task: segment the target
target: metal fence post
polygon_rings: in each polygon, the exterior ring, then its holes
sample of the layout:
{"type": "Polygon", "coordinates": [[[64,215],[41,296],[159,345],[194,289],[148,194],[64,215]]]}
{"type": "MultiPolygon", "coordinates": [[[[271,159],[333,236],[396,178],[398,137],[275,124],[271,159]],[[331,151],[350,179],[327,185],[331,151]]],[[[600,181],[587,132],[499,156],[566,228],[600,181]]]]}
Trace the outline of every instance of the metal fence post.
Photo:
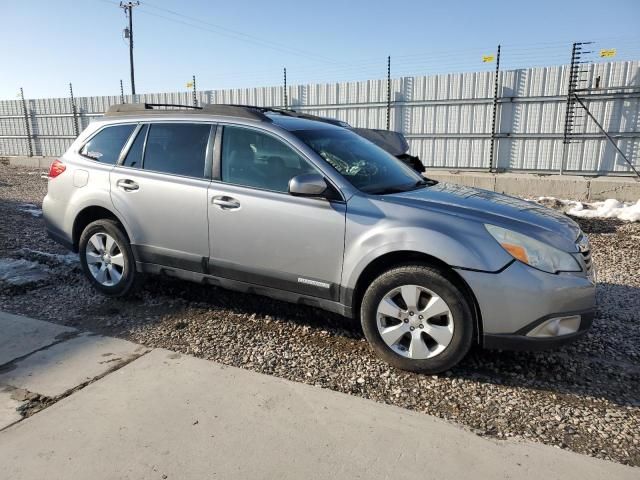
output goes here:
{"type": "Polygon", "coordinates": [[[193,106],[197,106],[197,102],[196,83],[196,78],[194,74],[192,78],[193,90],[193,106]]]}
{"type": "Polygon", "coordinates": [[[571,142],[570,138],[573,130],[575,107],[575,97],[574,93],[578,83],[579,79],[581,64],[582,45],[589,44],[593,42],[575,42],[572,46],[571,62],[568,80],[566,106],[564,124],[562,157],[560,165],[559,174],[563,175],[568,156],[569,146],[571,142]]]}
{"type": "Polygon", "coordinates": [[[287,81],[287,74],[286,67],[284,67],[283,72],[284,70],[284,74],[283,78],[284,82],[283,92],[284,108],[288,110],[288,102],[287,81]]]}
{"type": "Polygon", "coordinates": [[[125,102],[123,86],[123,82],[121,78],[120,80],[120,91],[121,103],[124,104],[125,102]]]}
{"type": "Polygon", "coordinates": [[[28,156],[31,157],[33,156],[33,151],[31,141],[31,132],[29,116],[27,109],[26,102],[24,96],[23,89],[24,88],[20,87],[20,96],[22,104],[26,132],[27,138],[28,156]]]}
{"type": "Polygon", "coordinates": [[[391,95],[391,89],[390,66],[390,56],[388,56],[387,63],[387,100],[386,123],[386,129],[390,131],[390,127],[391,95]]]}
{"type": "Polygon", "coordinates": [[[78,137],[79,133],[79,128],[77,114],[77,110],[76,106],[72,87],[72,83],[69,83],[70,95],[73,120],[74,131],[75,137],[78,137]]]}
{"type": "Polygon", "coordinates": [[[491,139],[489,161],[489,172],[494,172],[494,166],[497,167],[497,159],[494,160],[496,137],[496,124],[499,93],[499,73],[500,65],[501,45],[497,45],[496,66],[494,82],[493,110],[492,115],[491,139]]]}

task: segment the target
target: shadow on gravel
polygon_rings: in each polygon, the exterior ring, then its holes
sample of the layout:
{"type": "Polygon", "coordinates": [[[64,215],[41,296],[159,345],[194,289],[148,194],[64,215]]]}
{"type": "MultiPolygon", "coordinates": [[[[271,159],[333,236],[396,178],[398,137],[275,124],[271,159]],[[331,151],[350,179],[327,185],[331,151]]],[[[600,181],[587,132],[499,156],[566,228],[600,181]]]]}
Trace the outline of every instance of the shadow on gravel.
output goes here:
{"type": "Polygon", "coordinates": [[[592,219],[572,216],[568,215],[574,221],[579,224],[584,233],[588,234],[598,234],[615,233],[619,227],[625,224],[624,221],[614,218],[604,219],[600,218],[596,219],[592,219]]]}

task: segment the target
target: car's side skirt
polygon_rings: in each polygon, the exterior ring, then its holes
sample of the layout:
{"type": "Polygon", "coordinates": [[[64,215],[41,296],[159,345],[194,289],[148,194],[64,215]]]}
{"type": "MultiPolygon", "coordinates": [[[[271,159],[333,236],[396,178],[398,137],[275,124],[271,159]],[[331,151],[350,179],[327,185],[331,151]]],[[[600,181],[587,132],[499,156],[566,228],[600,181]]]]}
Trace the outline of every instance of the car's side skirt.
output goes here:
{"type": "Polygon", "coordinates": [[[346,317],[352,318],[352,309],[338,302],[331,300],[280,289],[222,277],[151,263],[136,262],[136,267],[138,271],[146,273],[158,274],[190,281],[212,285],[244,293],[260,295],[287,302],[310,306],[336,313],[346,317]]]}

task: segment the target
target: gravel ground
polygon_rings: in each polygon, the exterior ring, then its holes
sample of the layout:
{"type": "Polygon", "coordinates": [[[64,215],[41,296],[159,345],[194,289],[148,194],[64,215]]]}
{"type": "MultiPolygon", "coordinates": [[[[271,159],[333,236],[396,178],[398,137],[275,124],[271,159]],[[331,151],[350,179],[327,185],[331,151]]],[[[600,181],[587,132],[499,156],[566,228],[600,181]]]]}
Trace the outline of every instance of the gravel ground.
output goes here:
{"type": "Polygon", "coordinates": [[[153,347],[163,347],[227,364],[368,398],[434,415],[463,425],[478,434],[499,439],[523,438],[626,464],[640,466],[640,230],[640,225],[613,220],[580,220],[581,226],[590,236],[599,273],[598,297],[599,307],[592,331],[578,342],[553,352],[520,353],[474,350],[455,370],[434,377],[395,370],[376,358],[368,346],[357,323],[326,312],[201,285],[156,277],[146,283],[135,297],[124,300],[107,300],[90,289],[82,276],[77,262],[62,248],[46,238],[38,210],[47,187],[36,171],[0,165],[0,259],[23,259],[48,268],[48,277],[19,285],[0,281],[0,309],[124,338],[153,347]]]}

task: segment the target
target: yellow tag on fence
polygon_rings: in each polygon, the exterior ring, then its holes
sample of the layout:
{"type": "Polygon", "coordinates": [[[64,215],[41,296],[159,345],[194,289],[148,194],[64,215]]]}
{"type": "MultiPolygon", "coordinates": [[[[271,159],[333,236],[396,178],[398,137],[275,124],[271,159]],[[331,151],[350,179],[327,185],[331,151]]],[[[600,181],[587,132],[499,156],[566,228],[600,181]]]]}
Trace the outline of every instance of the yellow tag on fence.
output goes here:
{"type": "Polygon", "coordinates": [[[616,49],[604,49],[600,50],[600,57],[613,57],[617,54],[616,49]]]}
{"type": "Polygon", "coordinates": [[[192,88],[193,86],[193,82],[188,82],[186,85],[187,88],[192,88]]]}
{"type": "Polygon", "coordinates": [[[482,57],[482,62],[485,63],[489,63],[494,62],[495,58],[495,56],[493,55],[487,55],[482,57]]]}

